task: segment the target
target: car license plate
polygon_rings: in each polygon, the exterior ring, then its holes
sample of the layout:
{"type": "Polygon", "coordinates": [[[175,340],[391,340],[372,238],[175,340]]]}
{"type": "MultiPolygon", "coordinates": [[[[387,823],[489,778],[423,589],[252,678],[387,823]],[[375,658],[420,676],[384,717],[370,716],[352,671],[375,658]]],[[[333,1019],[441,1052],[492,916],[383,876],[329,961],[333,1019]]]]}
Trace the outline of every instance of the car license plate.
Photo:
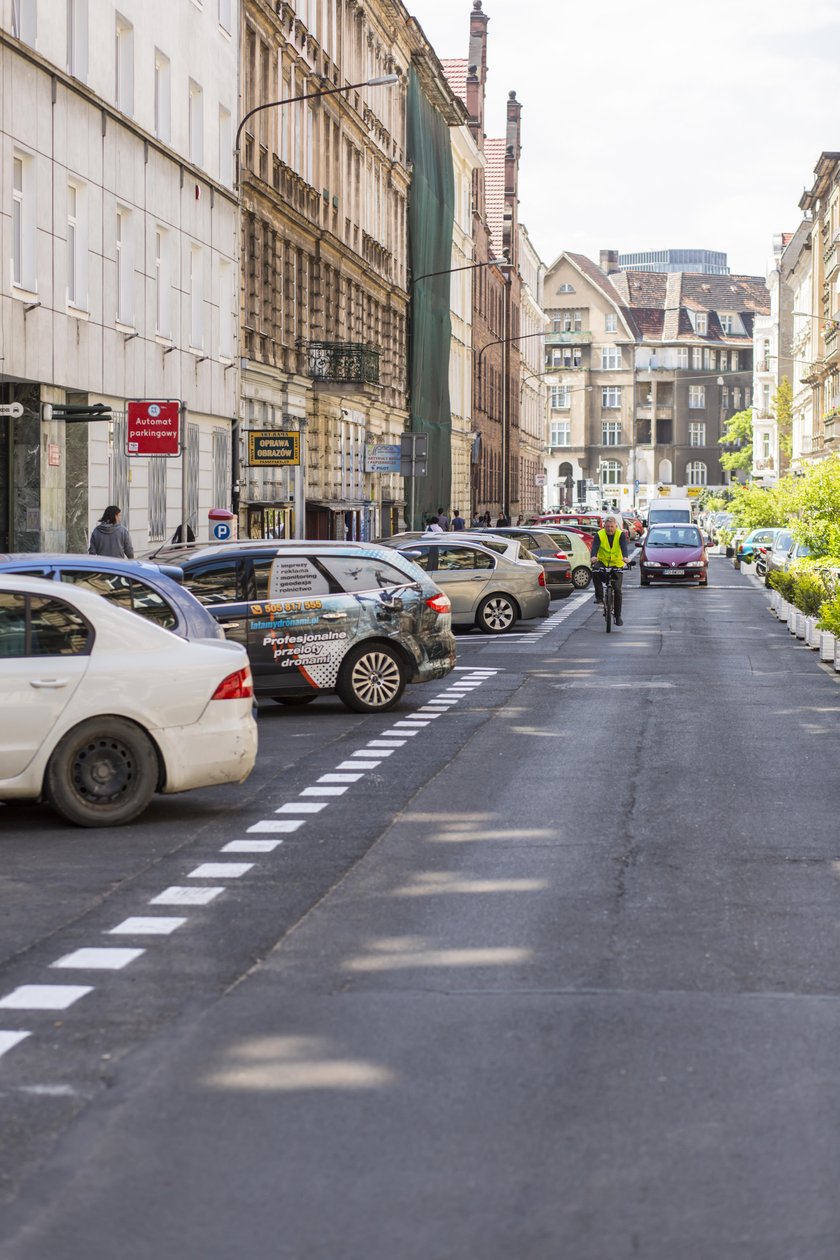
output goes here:
{"type": "Polygon", "coordinates": [[[685,575],[685,569],[673,569],[671,570],[665,570],[664,576],[668,577],[669,576],[673,577],[685,575]]]}

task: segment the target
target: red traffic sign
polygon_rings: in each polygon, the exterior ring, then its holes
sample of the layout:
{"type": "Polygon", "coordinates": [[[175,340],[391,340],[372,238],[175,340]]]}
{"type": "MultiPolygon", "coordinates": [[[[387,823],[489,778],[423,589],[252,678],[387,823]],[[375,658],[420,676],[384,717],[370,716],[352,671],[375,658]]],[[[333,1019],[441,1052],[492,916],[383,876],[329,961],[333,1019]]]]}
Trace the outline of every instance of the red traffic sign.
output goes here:
{"type": "Polygon", "coordinates": [[[178,400],[136,400],[127,402],[126,452],[128,456],[157,456],[174,457],[180,455],[180,404],[178,400]]]}

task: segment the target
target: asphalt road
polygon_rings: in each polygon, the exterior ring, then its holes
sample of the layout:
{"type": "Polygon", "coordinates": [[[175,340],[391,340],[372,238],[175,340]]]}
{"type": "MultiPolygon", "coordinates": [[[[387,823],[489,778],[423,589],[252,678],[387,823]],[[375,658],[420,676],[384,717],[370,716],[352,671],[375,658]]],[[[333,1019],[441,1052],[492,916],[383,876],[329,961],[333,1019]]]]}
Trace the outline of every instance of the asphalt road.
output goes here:
{"type": "Polygon", "coordinates": [[[5,1260],[617,1260],[835,1260],[840,1252],[840,1004],[838,789],[840,682],[768,615],[764,593],[718,558],[709,589],[640,590],[630,577],[624,627],[607,637],[590,595],[554,605],[552,623],[501,640],[462,635],[458,671],[441,684],[411,688],[390,717],[356,717],[328,698],[302,711],[263,709],[259,766],[246,785],[157,800],[141,824],[111,831],[77,832],[38,808],[0,808],[0,1053],[0,1202],[0,1259],[5,1260]]]}

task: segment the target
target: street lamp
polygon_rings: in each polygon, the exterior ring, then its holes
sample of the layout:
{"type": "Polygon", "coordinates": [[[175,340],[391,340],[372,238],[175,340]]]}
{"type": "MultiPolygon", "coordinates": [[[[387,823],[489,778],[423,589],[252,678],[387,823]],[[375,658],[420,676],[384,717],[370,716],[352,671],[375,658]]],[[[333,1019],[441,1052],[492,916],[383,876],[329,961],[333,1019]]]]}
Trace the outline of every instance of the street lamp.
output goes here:
{"type": "Polygon", "coordinates": [[[493,258],[488,260],[442,270],[425,273],[417,277],[413,277],[410,282],[411,286],[425,279],[437,276],[447,275],[466,270],[472,270],[487,266],[502,265],[507,265],[507,258],[493,258]]]}
{"type": "Polygon", "coordinates": [[[236,185],[239,185],[240,151],[240,143],[242,131],[247,123],[256,113],[268,109],[350,91],[364,87],[389,86],[397,83],[401,77],[397,74],[388,74],[383,76],[377,76],[361,82],[321,89],[317,91],[275,101],[262,103],[254,107],[245,114],[238,125],[235,138],[234,151],[236,174],[236,185]]]}

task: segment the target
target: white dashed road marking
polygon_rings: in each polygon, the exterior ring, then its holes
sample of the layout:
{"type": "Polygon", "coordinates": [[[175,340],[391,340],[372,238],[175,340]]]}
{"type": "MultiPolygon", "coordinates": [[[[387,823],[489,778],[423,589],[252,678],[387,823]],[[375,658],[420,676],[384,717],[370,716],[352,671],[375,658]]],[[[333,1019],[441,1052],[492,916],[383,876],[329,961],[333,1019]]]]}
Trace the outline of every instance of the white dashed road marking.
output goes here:
{"type": "Polygon", "coordinates": [[[253,863],[204,863],[188,873],[187,878],[239,878],[252,869],[253,863]]]}
{"type": "Polygon", "coordinates": [[[296,831],[304,824],[304,820],[282,819],[284,820],[263,820],[258,822],[247,828],[247,834],[262,833],[292,833],[296,831]]]}
{"type": "Polygon", "coordinates": [[[347,787],[329,786],[323,786],[319,787],[309,787],[302,790],[301,796],[339,796],[344,794],[348,790],[347,787]]]}
{"type": "Polygon", "coordinates": [[[225,891],[224,887],[217,887],[193,888],[181,886],[171,886],[150,900],[148,904],[153,905],[205,905],[209,903],[225,891]]]}
{"type": "Polygon", "coordinates": [[[32,984],[20,986],[0,1000],[0,1008],[39,1010],[65,1010],[82,997],[93,991],[93,986],[68,985],[32,984]]]}
{"type": "Polygon", "coordinates": [[[271,853],[282,844],[282,840],[254,840],[231,841],[222,847],[221,852],[250,853],[271,853]]]}
{"type": "Polygon", "coordinates": [[[360,780],[363,776],[362,774],[340,773],[328,773],[320,776],[316,781],[318,783],[328,784],[333,783],[354,783],[360,780]]]}
{"type": "Polygon", "coordinates": [[[185,917],[161,917],[129,917],[115,927],[109,930],[107,934],[142,935],[168,935],[188,921],[185,917]]]}
{"type": "Polygon", "coordinates": [[[144,949],[97,948],[89,947],[76,950],[62,957],[50,964],[52,968],[106,970],[119,970],[133,962],[144,953],[144,949]]]}
{"type": "Polygon", "coordinates": [[[310,814],[318,813],[327,807],[327,802],[294,802],[290,803],[286,803],[276,809],[275,813],[310,814]]]}
{"type": "Polygon", "coordinates": [[[3,1055],[24,1039],[31,1035],[30,1032],[21,1030],[10,1030],[6,1031],[0,1031],[0,1058],[3,1055]]]}

